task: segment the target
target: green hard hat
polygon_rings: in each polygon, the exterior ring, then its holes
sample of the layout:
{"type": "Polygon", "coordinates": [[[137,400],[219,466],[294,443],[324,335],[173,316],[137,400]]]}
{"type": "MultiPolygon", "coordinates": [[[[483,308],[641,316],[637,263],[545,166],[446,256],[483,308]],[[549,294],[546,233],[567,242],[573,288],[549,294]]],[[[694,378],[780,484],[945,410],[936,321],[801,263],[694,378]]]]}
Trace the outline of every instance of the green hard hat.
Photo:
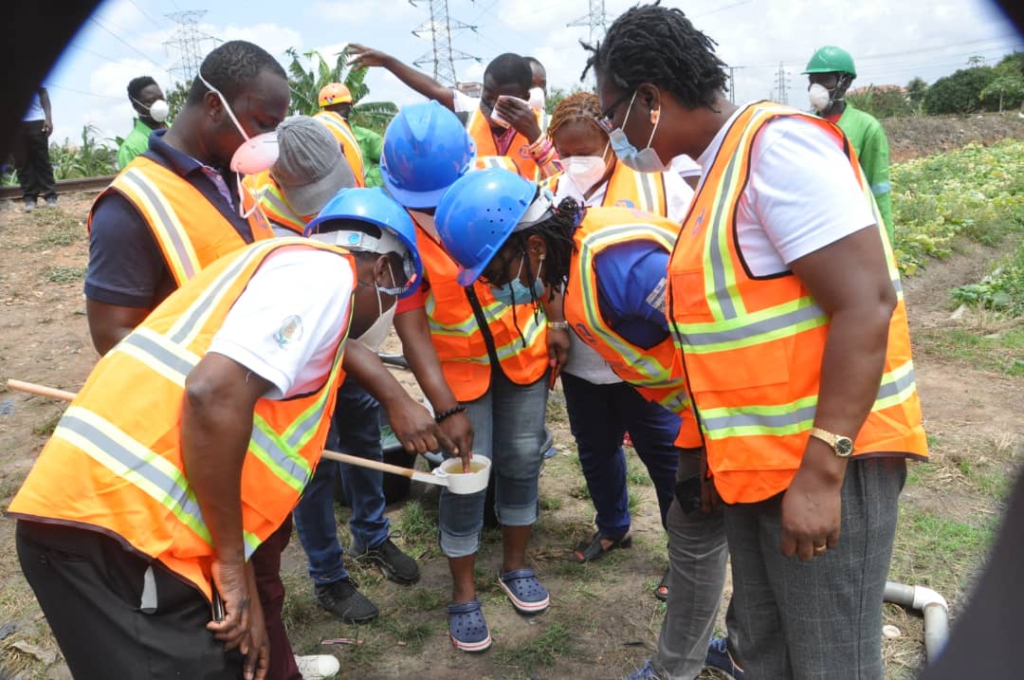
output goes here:
{"type": "Polygon", "coordinates": [[[857,76],[852,56],[841,48],[833,46],[825,46],[816,51],[807,64],[804,74],[827,73],[839,72],[857,76]]]}

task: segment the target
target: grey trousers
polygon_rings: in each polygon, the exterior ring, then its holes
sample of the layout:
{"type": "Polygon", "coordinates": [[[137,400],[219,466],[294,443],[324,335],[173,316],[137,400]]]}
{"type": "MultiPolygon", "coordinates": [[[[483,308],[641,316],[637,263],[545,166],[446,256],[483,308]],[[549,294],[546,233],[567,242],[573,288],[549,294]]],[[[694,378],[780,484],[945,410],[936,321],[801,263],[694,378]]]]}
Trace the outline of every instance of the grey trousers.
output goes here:
{"type": "MultiPolygon", "coordinates": [[[[694,680],[703,669],[710,639],[712,635],[725,581],[728,553],[722,509],[706,515],[698,508],[687,515],[677,494],[668,511],[666,526],[669,538],[668,548],[670,564],[667,609],[660,634],[658,651],[651,662],[662,680],[694,680]]],[[[700,449],[687,449],[680,452],[676,484],[700,477],[700,449]]]]}
{"type": "Polygon", "coordinates": [[[841,492],[842,522],[839,544],[823,556],[806,563],[780,555],[780,509],[781,495],[759,503],[725,506],[725,523],[732,560],[733,592],[729,645],[736,653],[748,680],[883,680],[884,674],[881,650],[882,607],[884,587],[888,574],[896,528],[898,498],[906,479],[906,464],[903,458],[874,458],[850,462],[841,492]]]}

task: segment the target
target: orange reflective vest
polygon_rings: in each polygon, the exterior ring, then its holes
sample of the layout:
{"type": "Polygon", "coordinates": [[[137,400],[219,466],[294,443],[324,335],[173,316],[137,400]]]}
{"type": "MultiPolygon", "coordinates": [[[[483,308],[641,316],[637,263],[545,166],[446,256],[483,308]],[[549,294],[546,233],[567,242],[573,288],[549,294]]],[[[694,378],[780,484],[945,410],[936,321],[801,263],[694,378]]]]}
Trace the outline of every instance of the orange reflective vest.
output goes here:
{"type": "MultiPolygon", "coordinates": [[[[184,468],[181,449],[181,409],[186,378],[206,352],[225,317],[265,258],[282,247],[326,250],[339,254],[339,266],[355,267],[353,258],[343,250],[296,238],[265,240],[210,265],[156,308],[143,323],[102,358],[63,416],[9,509],[10,514],[23,519],[65,524],[116,536],[142,554],[163,564],[211,597],[211,567],[214,557],[213,541],[184,468]]],[[[252,433],[241,477],[242,516],[246,558],[287,518],[317,465],[326,439],[337,390],[344,376],[341,365],[345,340],[340,341],[331,372],[316,392],[283,400],[259,399],[254,412],[252,433]]]]}
{"type": "Polygon", "coordinates": [[[847,155],[878,224],[899,302],[890,322],[884,371],[875,404],[855,440],[855,455],[885,452],[927,457],[927,449],[914,373],[906,311],[900,280],[884,228],[851,146],[838,128],[821,120],[775,104],[761,103],[748,106],[731,125],[684,222],[670,262],[668,307],[669,318],[683,361],[717,489],[727,503],[753,503],[785,491],[801,462],[817,406],[821,365],[830,319],[792,272],[755,280],[748,275],[736,241],[735,212],[751,170],[752,147],[763,125],[781,116],[799,116],[823,129],[847,155]]]}
{"type": "Polygon", "coordinates": [[[668,337],[656,346],[646,349],[634,345],[606,324],[600,310],[595,258],[607,248],[624,243],[644,240],[653,242],[670,253],[676,240],[678,225],[666,219],[661,219],[626,208],[593,208],[588,210],[574,237],[576,248],[569,267],[569,280],[564,299],[565,318],[580,339],[597,352],[620,378],[634,387],[648,400],[659,404],[682,417],[683,421],[676,445],[685,448],[698,448],[702,443],[690,405],[685,381],[672,338],[668,337]]]}
{"type": "Polygon", "coordinates": [[[477,154],[476,169],[491,168],[503,168],[511,171],[530,181],[537,181],[539,170],[529,150],[530,144],[525,136],[517,132],[505,154],[499,152],[494,135],[488,121],[477,107],[470,115],[467,125],[467,131],[474,142],[477,154]]]}
{"type": "Polygon", "coordinates": [[[417,242],[429,287],[424,308],[428,318],[432,341],[438,354],[446,381],[460,402],[472,401],[484,395],[491,385],[491,350],[496,355],[503,373],[512,382],[522,385],[532,384],[542,377],[548,368],[547,327],[543,309],[526,304],[513,307],[495,300],[487,285],[478,281],[465,289],[456,280],[458,266],[440,245],[422,227],[417,226],[417,242]],[[477,319],[478,312],[487,323],[482,329],[477,319]]]}
{"type": "Polygon", "coordinates": [[[269,170],[255,175],[247,176],[243,182],[252,194],[247,195],[244,204],[246,209],[251,207],[253,199],[258,200],[260,209],[272,225],[281,227],[294,232],[299,236],[303,235],[307,222],[301,216],[296,213],[271,175],[269,170]]]}
{"type": "MultiPolygon", "coordinates": [[[[175,172],[144,156],[138,156],[118,174],[93,205],[89,218],[90,229],[96,205],[101,198],[112,192],[118,192],[138,211],[148,225],[163,255],[167,266],[179,287],[192,278],[202,269],[216,260],[245,246],[246,242],[241,234],[201,192],[175,172]]],[[[254,241],[272,237],[273,233],[263,214],[258,209],[248,218],[254,241]]]]}
{"type": "Polygon", "coordinates": [[[355,178],[357,187],[365,187],[365,166],[361,148],[356,137],[349,124],[341,115],[335,112],[323,110],[312,116],[328,128],[341,146],[344,155],[349,164],[355,178]]]}
{"type": "MultiPolygon", "coordinates": [[[[668,210],[664,177],[663,173],[643,173],[635,171],[616,160],[615,165],[606,187],[602,207],[617,207],[637,209],[661,217],[667,217],[668,210]]],[[[561,175],[549,180],[548,185],[553,193],[557,191],[559,180],[571,181],[561,175]]]]}

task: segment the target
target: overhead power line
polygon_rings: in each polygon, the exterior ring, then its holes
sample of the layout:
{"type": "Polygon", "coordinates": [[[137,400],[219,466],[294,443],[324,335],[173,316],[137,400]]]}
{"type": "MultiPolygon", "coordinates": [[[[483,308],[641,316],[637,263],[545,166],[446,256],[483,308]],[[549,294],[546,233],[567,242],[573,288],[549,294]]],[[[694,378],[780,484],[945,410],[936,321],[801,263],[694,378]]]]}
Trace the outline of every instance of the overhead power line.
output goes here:
{"type": "MultiPolygon", "coordinates": [[[[451,18],[448,11],[448,0],[428,0],[430,19],[412,32],[414,36],[430,38],[433,49],[412,63],[417,66],[432,66],[434,80],[449,85],[457,85],[457,80],[454,62],[460,60],[479,60],[479,58],[453,48],[452,43],[452,33],[464,30],[476,32],[477,27],[451,18]]],[[[412,5],[417,6],[415,0],[409,0],[412,5]]]]}
{"type": "Polygon", "coordinates": [[[89,19],[120,42],[148,61],[158,63],[153,58],[147,55],[137,48],[132,45],[94,17],[90,16],[89,19]]]}

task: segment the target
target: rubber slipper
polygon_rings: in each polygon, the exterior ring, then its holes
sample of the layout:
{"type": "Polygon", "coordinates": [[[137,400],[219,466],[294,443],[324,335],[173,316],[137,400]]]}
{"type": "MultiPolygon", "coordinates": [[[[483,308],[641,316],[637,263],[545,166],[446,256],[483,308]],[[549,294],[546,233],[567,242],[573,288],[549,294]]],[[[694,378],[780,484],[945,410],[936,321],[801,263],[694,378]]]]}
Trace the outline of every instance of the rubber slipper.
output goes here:
{"type": "Polygon", "coordinates": [[[654,592],[655,597],[662,602],[667,602],[669,590],[668,586],[669,576],[669,570],[667,570],[654,592]]]}
{"type": "Polygon", "coordinates": [[[449,625],[450,638],[454,646],[461,651],[470,652],[482,652],[491,646],[492,640],[487,623],[483,615],[481,602],[476,599],[470,602],[448,605],[449,625]]]}
{"type": "Polygon", "coordinates": [[[536,577],[534,569],[520,569],[500,574],[498,584],[509,598],[513,605],[522,614],[536,614],[549,607],[550,599],[548,592],[536,577]]]}
{"type": "Polygon", "coordinates": [[[614,539],[601,536],[600,532],[596,532],[589,542],[582,542],[576,549],[573,554],[576,562],[583,563],[595,561],[599,559],[609,552],[618,548],[631,548],[632,544],[632,537],[628,534],[622,537],[614,539]],[[611,543],[607,548],[602,545],[602,539],[610,540],[611,543]]]}

